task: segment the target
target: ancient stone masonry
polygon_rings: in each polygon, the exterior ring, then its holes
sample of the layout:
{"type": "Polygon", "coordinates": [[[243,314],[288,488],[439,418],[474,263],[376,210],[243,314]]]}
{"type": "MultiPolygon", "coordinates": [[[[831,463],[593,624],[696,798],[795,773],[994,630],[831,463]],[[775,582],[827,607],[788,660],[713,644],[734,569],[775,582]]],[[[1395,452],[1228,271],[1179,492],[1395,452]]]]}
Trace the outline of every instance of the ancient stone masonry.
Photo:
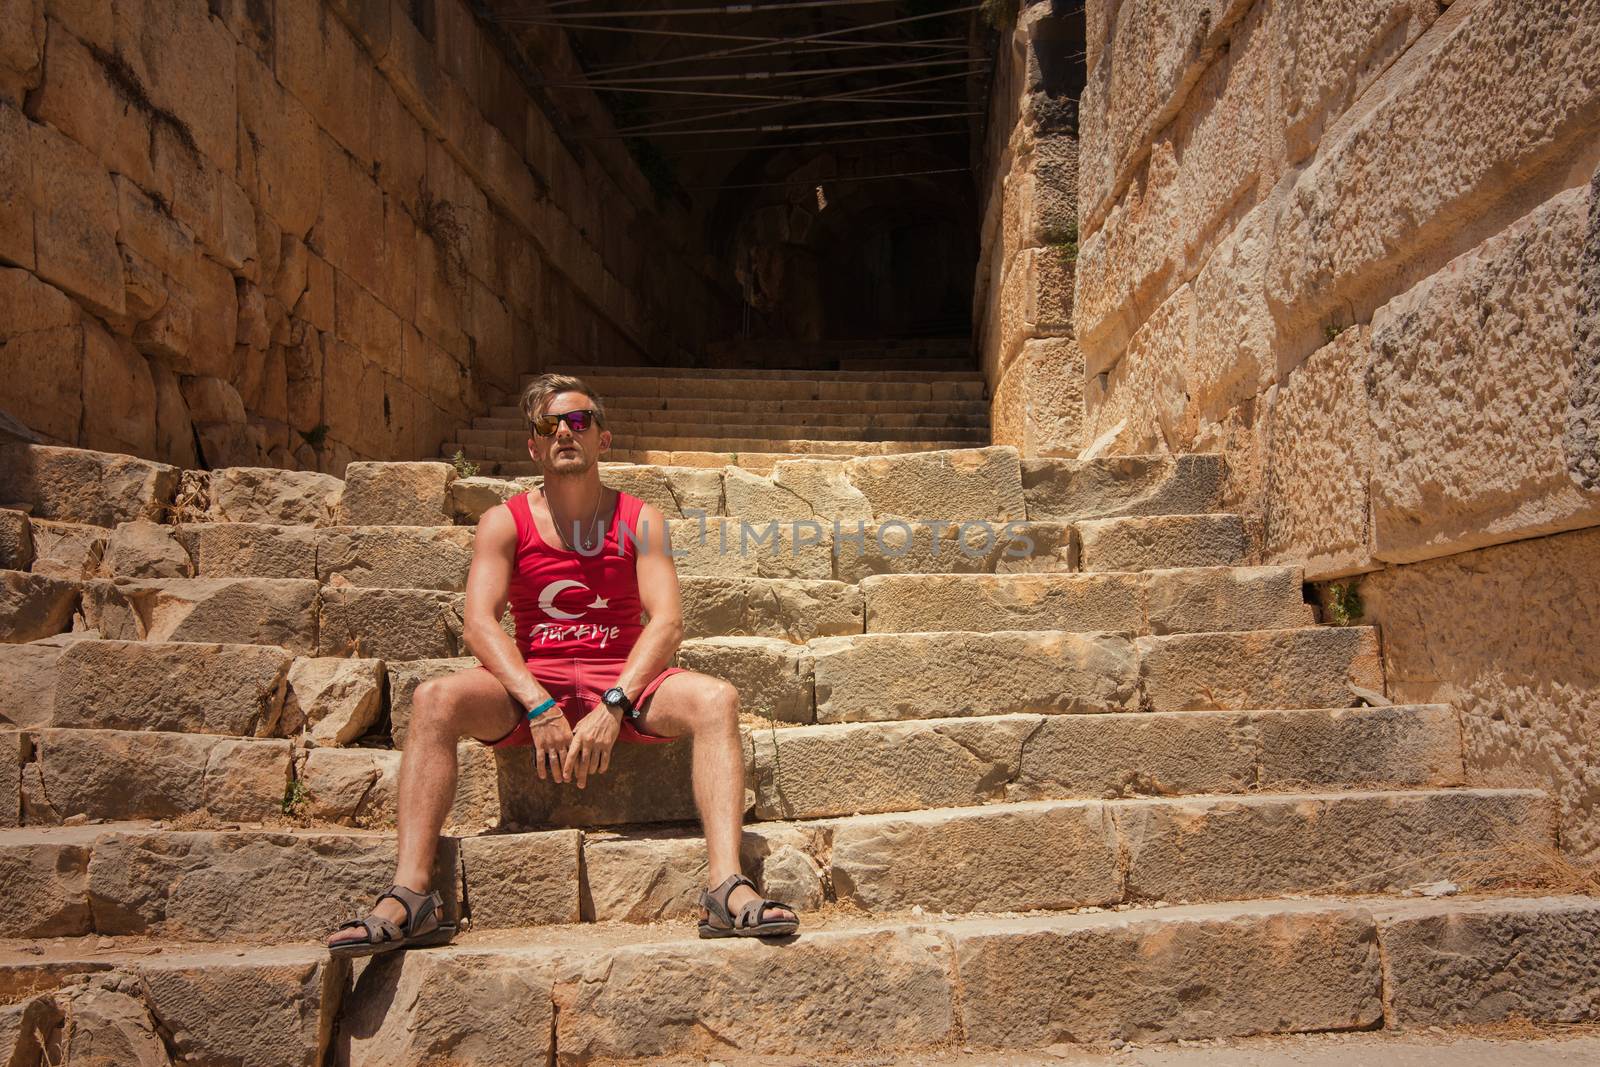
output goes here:
{"type": "MultiPolygon", "coordinates": [[[[624,746],[585,791],[537,779],[527,752],[461,744],[459,790],[433,876],[448,914],[471,921],[454,945],[349,965],[314,940],[392,876],[397,773],[420,683],[476,663],[461,643],[462,588],[478,515],[538,478],[461,477],[446,463],[350,463],[345,477],[255,467],[186,472],[132,457],[19,443],[1,447],[0,694],[0,875],[12,906],[0,912],[0,1053],[9,1063],[492,1064],[791,1055],[804,1063],[966,1044],[1024,1051],[1062,1042],[1165,1041],[1270,1033],[1593,1020],[1600,908],[1556,859],[1555,806],[1590,802],[1505,780],[1468,785],[1462,751],[1515,753],[1539,700],[1582,700],[1541,677],[1539,652],[1511,655],[1457,707],[1424,701],[1433,670],[1474,671],[1521,584],[1524,605],[1570,591],[1593,604],[1593,531],[1562,534],[1564,571],[1530,541],[1386,572],[1383,596],[1406,606],[1435,589],[1473,589],[1467,614],[1429,601],[1380,640],[1371,626],[1319,626],[1297,566],[1263,565],[1243,516],[1223,509],[1228,465],[1216,454],[1028,460],[1008,445],[830,458],[773,454],[751,466],[605,463],[601,478],[657,505],[672,521],[686,612],[679,664],[730,679],[740,688],[748,813],[742,862],[764,891],[803,909],[804,936],[786,945],[700,941],[692,924],[706,853],[694,825],[687,746],[624,746]],[[756,522],[790,531],[754,553],[718,551],[715,530],[756,522]],[[974,546],[971,526],[1028,539],[1024,555],[974,546]],[[853,546],[832,528],[862,524],[853,546]]],[[[1564,658],[1595,643],[1593,619],[1576,621],[1564,658]]],[[[1577,745],[1540,752],[1574,769],[1589,757],[1577,745]]]]}
{"type": "Polygon", "coordinates": [[[991,416],[995,443],[1015,445],[1027,456],[1073,456],[1084,446],[1083,367],[1073,325],[1073,292],[1078,246],[1078,96],[1081,90],[1082,19],[1048,2],[1025,2],[1014,26],[1004,26],[989,104],[981,172],[987,184],[974,303],[977,346],[992,399],[991,416]]]}
{"type": "Polygon", "coordinates": [[[1560,797],[1563,845],[1586,856],[1600,846],[1600,819],[1592,784],[1600,700],[1583,636],[1596,564],[1580,531],[1600,524],[1595,292],[1600,209],[1600,12],[1591,3],[1400,0],[1317,2],[1090,0],[1078,189],[1081,239],[1072,322],[1084,357],[1084,439],[1115,453],[1219,451],[1228,456],[1228,502],[1259,522],[1266,561],[1304,565],[1308,580],[1350,582],[1365,591],[1368,621],[1386,625],[1385,657],[1411,698],[1458,701],[1467,716],[1468,773],[1483,781],[1536,783],[1560,797]],[[1567,575],[1545,599],[1533,574],[1567,575]]]}
{"type": "MultiPolygon", "coordinates": [[[[0,408],[44,441],[134,454],[182,466],[266,466],[340,472],[351,459],[431,457],[457,424],[516,389],[521,374],[556,360],[627,362],[701,348],[728,312],[695,256],[676,252],[680,212],[658,199],[615,141],[579,145],[566,116],[530,96],[528,60],[460,0],[312,0],[272,3],[163,0],[123,4],[17,0],[0,17],[0,408]]],[[[532,59],[559,70],[574,65],[560,35],[542,40],[532,59]]],[[[591,97],[586,121],[607,122],[591,97]]]]}

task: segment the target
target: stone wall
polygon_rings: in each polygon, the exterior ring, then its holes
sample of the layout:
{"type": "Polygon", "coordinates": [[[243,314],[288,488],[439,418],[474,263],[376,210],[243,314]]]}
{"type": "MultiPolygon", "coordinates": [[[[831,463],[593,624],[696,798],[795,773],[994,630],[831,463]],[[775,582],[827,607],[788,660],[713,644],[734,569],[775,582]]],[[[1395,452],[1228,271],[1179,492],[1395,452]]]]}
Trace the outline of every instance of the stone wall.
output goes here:
{"type": "Polygon", "coordinates": [[[1081,242],[1073,323],[1084,359],[1085,439],[1112,453],[1221,451],[1227,455],[1233,505],[1258,519],[1268,562],[1304,562],[1311,581],[1360,576],[1369,620],[1384,626],[1386,661],[1399,699],[1455,701],[1468,714],[1468,764],[1483,781],[1538,782],[1561,799],[1563,843],[1578,854],[1600,854],[1597,643],[1593,606],[1600,556],[1591,528],[1600,524],[1600,5],[1576,0],[1315,0],[1090,0],[1079,188],[1081,242]]]}
{"type": "Polygon", "coordinates": [[[1022,2],[1015,26],[1002,29],[977,172],[984,184],[980,253],[974,293],[975,336],[990,393],[993,442],[1015,446],[1026,456],[1075,456],[1080,449],[1083,424],[1082,361],[1073,331],[1072,302],[1077,245],[1078,105],[1082,16],[1048,0],[1022,2]]]}
{"type": "MultiPolygon", "coordinates": [[[[0,408],[47,440],[145,456],[187,466],[253,464],[341,471],[350,459],[429,457],[466,418],[518,388],[520,376],[554,361],[636,363],[699,348],[732,306],[711,287],[704,263],[674,252],[675,211],[657,199],[617,141],[580,142],[564,115],[527,87],[533,74],[500,32],[477,21],[467,0],[0,0],[0,398],[0,408]]],[[[547,37],[538,62],[569,72],[577,67],[559,36],[547,37]]]]}

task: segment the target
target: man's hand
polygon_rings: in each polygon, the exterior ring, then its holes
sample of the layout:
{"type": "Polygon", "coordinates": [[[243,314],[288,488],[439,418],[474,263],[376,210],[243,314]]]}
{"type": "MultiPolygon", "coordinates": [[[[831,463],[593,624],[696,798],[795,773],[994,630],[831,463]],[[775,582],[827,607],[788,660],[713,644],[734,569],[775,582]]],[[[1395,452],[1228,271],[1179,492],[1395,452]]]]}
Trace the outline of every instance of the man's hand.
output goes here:
{"type": "Polygon", "coordinates": [[[568,778],[563,767],[563,758],[572,742],[573,731],[565,716],[557,709],[553,709],[530,723],[530,732],[535,750],[534,760],[539,779],[547,779],[546,765],[548,761],[549,774],[556,782],[566,782],[568,778]]]}
{"type": "Polygon", "coordinates": [[[571,737],[562,766],[563,781],[570,780],[576,774],[576,783],[580,789],[584,789],[589,775],[602,773],[608,769],[610,754],[620,731],[620,716],[602,703],[596,705],[578,724],[571,737]]]}

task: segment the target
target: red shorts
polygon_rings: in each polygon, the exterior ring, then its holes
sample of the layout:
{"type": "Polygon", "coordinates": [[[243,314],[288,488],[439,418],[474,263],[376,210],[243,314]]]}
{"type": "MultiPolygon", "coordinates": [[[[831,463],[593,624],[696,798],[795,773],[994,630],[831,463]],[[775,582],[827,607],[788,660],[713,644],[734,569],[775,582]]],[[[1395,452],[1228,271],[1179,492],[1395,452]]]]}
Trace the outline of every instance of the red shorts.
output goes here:
{"type": "MultiPolygon", "coordinates": [[[[598,704],[603,693],[614,685],[624,666],[625,660],[581,660],[568,657],[542,656],[525,661],[535,678],[557,703],[570,724],[574,726],[598,704]]],[[[496,741],[483,743],[492,748],[531,747],[532,739],[528,721],[525,715],[513,729],[496,741]]],[[[625,717],[620,725],[618,741],[636,743],[665,743],[676,739],[646,734],[625,717]]],[[[650,681],[634,703],[642,711],[647,709],[650,698],[663,681],[674,674],[686,672],[684,668],[668,667],[650,681]]]]}

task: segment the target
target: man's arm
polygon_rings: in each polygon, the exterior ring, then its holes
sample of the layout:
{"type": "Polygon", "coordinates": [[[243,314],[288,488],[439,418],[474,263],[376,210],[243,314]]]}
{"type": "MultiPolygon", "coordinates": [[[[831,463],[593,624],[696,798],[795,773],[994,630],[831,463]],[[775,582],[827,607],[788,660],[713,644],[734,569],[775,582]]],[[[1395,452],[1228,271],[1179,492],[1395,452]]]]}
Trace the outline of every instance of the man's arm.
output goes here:
{"type": "Polygon", "coordinates": [[[681,594],[665,518],[659,510],[645,503],[640,510],[640,546],[635,560],[640,599],[649,618],[615,683],[635,701],[646,685],[668,666],[683,638],[681,594]]]}
{"type": "Polygon", "coordinates": [[[467,647],[524,709],[533,708],[550,696],[538,683],[528,669],[514,639],[505,632],[500,621],[507,607],[510,576],[514,564],[517,536],[515,521],[506,505],[499,505],[484,513],[477,526],[472,561],[467,579],[463,637],[467,647]]]}
{"type": "MultiPolygon", "coordinates": [[[[641,601],[650,618],[634,645],[615,684],[636,701],[646,685],[665,668],[678,647],[683,631],[680,593],[663,515],[648,503],[641,508],[636,573],[641,601]]],[[[565,779],[575,778],[579,788],[585,788],[589,774],[605,772],[609,767],[609,757],[620,730],[621,712],[599,703],[576,725],[560,771],[565,779]]]]}

